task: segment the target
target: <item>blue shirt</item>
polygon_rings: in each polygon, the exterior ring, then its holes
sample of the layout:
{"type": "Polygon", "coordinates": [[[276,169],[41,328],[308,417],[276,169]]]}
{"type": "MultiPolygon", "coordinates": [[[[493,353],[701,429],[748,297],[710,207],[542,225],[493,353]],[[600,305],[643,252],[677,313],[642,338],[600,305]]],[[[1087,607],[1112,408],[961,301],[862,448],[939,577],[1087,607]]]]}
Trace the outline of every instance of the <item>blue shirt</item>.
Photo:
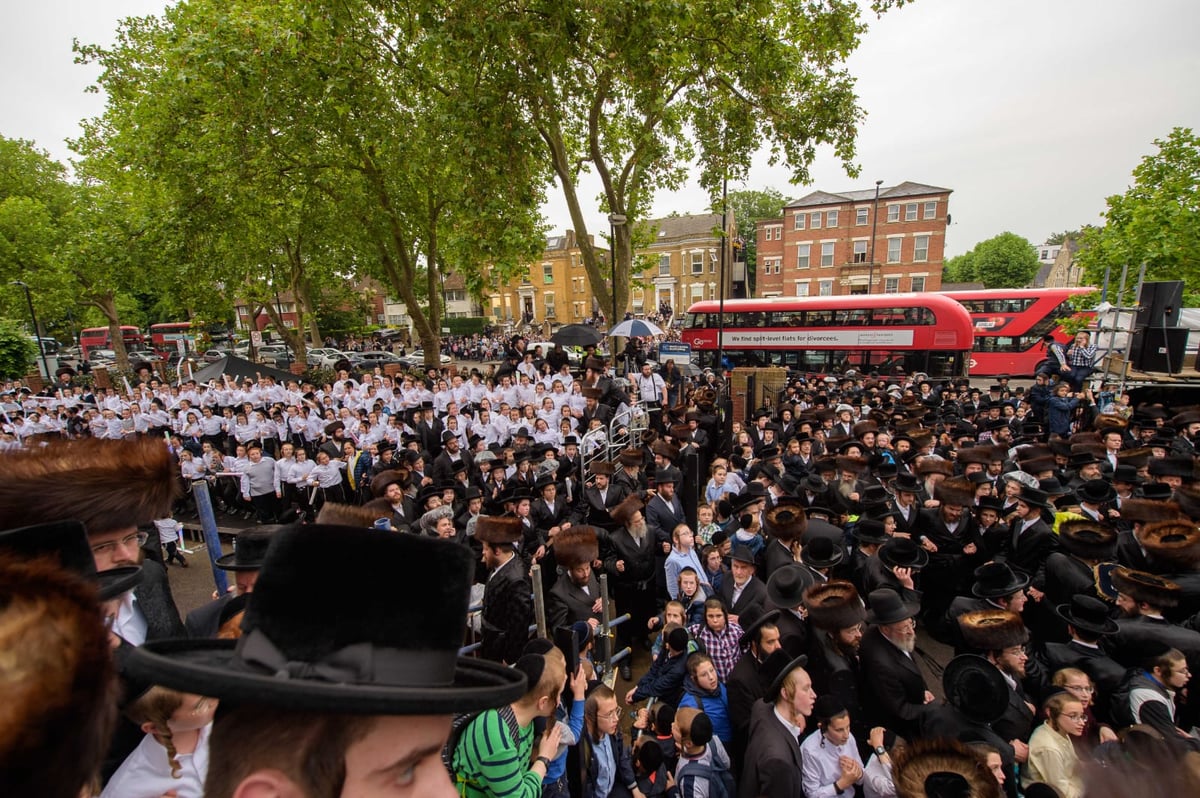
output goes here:
{"type": "Polygon", "coordinates": [[[616,766],[610,736],[605,735],[594,747],[594,755],[598,764],[594,795],[599,796],[609,796],[615,782],[616,766]]]}

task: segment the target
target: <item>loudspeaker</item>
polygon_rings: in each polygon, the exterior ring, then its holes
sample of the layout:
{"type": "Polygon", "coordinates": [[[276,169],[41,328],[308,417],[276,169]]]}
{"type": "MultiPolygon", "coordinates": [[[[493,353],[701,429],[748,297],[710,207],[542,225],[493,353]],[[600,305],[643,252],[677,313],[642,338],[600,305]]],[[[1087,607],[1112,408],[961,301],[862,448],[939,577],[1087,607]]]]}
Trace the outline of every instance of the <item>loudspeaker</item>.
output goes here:
{"type": "Polygon", "coordinates": [[[1185,328],[1171,327],[1149,327],[1134,332],[1131,340],[1130,353],[1133,366],[1141,371],[1177,374],[1181,372],[1188,341],[1189,330],[1185,328]]]}
{"type": "Polygon", "coordinates": [[[1135,329],[1173,327],[1177,327],[1183,300],[1183,282],[1179,281],[1143,282],[1139,298],[1139,307],[1135,321],[1135,329]]]}

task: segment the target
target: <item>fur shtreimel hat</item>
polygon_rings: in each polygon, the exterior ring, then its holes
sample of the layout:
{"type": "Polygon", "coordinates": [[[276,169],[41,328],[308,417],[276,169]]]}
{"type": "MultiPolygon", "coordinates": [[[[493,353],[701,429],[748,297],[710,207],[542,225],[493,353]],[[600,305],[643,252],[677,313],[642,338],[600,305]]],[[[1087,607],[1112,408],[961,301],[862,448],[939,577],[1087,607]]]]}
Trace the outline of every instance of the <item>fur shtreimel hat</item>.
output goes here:
{"type": "Polygon", "coordinates": [[[553,542],[553,549],[557,564],[568,569],[591,563],[597,559],[599,554],[597,532],[594,527],[582,525],[571,527],[558,533],[553,542]]]}
{"type": "Polygon", "coordinates": [[[987,609],[965,613],[957,619],[966,646],[977,651],[996,651],[1018,645],[1023,645],[1029,640],[1029,634],[1019,614],[1007,610],[993,609],[987,609]]]}
{"type": "Polygon", "coordinates": [[[645,505],[644,501],[636,494],[632,494],[610,510],[610,516],[615,525],[622,526],[626,526],[636,512],[641,511],[645,505]]]}
{"type": "Polygon", "coordinates": [[[395,468],[381,472],[371,479],[370,488],[373,496],[382,497],[386,495],[387,488],[392,484],[398,484],[402,490],[407,490],[411,484],[411,471],[403,468],[395,468]]]}
{"type": "Polygon", "coordinates": [[[1111,571],[1110,578],[1113,585],[1119,592],[1127,595],[1137,602],[1143,602],[1157,608],[1172,608],[1178,605],[1182,591],[1181,587],[1175,582],[1153,574],[1118,566],[1111,571]]]}
{"type": "Polygon", "coordinates": [[[819,628],[829,631],[835,631],[855,626],[865,621],[866,612],[857,590],[851,582],[844,580],[831,580],[827,582],[815,584],[804,592],[803,603],[808,611],[811,622],[819,628]]]}
{"type": "Polygon", "coordinates": [[[1188,569],[1200,562],[1200,530],[1191,521],[1165,521],[1151,524],[1144,528],[1140,535],[1140,542],[1152,559],[1172,566],[1188,569]]]}
{"type": "Polygon", "coordinates": [[[930,474],[942,474],[950,478],[953,474],[953,464],[951,461],[936,457],[924,457],[915,469],[918,476],[926,476],[930,474]]]}
{"type": "Polygon", "coordinates": [[[780,504],[767,511],[764,515],[764,521],[767,533],[772,537],[785,542],[790,542],[800,539],[807,527],[807,518],[802,508],[788,504],[780,504]]]}
{"type": "Polygon", "coordinates": [[[474,534],[475,538],[481,541],[493,544],[518,543],[523,537],[523,528],[521,519],[515,516],[481,516],[477,520],[474,534]]]}
{"type": "Polygon", "coordinates": [[[975,485],[965,478],[961,477],[957,477],[944,480],[936,485],[934,490],[935,498],[944,505],[968,507],[974,504],[975,485]]]}
{"type": "Polygon", "coordinates": [[[1060,547],[1068,553],[1084,560],[1109,560],[1115,556],[1118,535],[1115,529],[1106,524],[1086,519],[1069,519],[1060,523],[1059,528],[1060,547]]]}
{"type": "Polygon", "coordinates": [[[1119,513],[1123,521],[1147,523],[1176,520],[1182,518],[1183,512],[1179,504],[1173,502],[1131,498],[1122,502],[1119,513]]]}
{"type": "Polygon", "coordinates": [[[177,474],[166,446],[161,439],[147,437],[133,440],[84,439],[52,442],[41,448],[7,453],[0,460],[0,517],[5,527],[13,528],[61,520],[82,521],[90,536],[147,524],[168,513],[177,494],[177,474]]]}
{"type": "Polygon", "coordinates": [[[97,592],[86,578],[66,570],[54,558],[18,559],[7,553],[0,557],[0,647],[3,651],[4,710],[0,718],[0,766],[6,795],[80,795],[83,783],[62,783],[73,774],[97,772],[106,754],[117,711],[119,689],[108,635],[97,609],[97,592]]]}
{"type": "Polygon", "coordinates": [[[893,781],[899,798],[948,798],[952,796],[969,796],[973,798],[999,798],[1003,793],[996,779],[987,768],[984,760],[962,743],[946,738],[911,740],[901,751],[896,752],[893,770],[893,781]]]}
{"type": "Polygon", "coordinates": [[[466,626],[474,557],[469,548],[453,542],[410,534],[381,534],[375,530],[318,524],[285,528],[276,534],[242,621],[243,637],[238,640],[156,640],[130,652],[126,665],[131,677],[228,701],[305,711],[363,715],[419,715],[463,713],[502,705],[523,696],[527,686],[523,673],[500,664],[458,656],[466,626]],[[318,582],[329,589],[312,590],[318,582]]]}

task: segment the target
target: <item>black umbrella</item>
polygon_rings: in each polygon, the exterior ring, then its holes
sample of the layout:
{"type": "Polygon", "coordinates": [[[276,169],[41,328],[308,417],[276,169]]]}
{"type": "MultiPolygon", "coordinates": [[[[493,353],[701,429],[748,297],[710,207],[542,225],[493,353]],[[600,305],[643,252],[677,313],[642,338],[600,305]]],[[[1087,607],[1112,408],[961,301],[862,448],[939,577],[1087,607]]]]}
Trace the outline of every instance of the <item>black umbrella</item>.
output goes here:
{"type": "Polygon", "coordinates": [[[600,344],[604,336],[593,327],[585,324],[570,324],[562,327],[549,338],[551,342],[565,346],[584,346],[600,344]]]}

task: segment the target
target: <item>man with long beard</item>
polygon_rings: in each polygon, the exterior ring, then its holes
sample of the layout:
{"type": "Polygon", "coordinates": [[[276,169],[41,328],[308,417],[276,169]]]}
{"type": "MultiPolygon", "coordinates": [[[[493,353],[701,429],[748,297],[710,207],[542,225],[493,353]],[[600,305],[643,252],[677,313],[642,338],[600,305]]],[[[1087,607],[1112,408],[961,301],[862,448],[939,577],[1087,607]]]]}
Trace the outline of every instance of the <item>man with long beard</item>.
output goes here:
{"type": "Polygon", "coordinates": [[[880,587],[867,597],[870,609],[865,620],[874,625],[864,636],[860,648],[860,659],[863,672],[871,676],[864,681],[864,703],[868,710],[870,726],[882,726],[907,739],[913,739],[920,734],[920,719],[927,705],[935,699],[928,689],[925,678],[913,655],[916,647],[915,617],[920,609],[916,604],[903,601],[896,591],[880,587]]]}

